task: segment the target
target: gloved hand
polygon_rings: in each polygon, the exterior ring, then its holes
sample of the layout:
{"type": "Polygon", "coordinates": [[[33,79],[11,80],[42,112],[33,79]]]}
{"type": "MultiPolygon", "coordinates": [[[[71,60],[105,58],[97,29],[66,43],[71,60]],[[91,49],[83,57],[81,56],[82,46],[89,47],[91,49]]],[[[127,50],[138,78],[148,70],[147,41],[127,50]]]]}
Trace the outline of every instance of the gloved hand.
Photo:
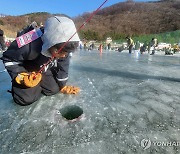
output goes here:
{"type": "Polygon", "coordinates": [[[39,84],[40,80],[41,82],[42,77],[41,73],[37,73],[33,72],[27,76],[24,76],[24,85],[26,85],[28,87],[34,87],[39,84]]]}
{"type": "Polygon", "coordinates": [[[24,84],[24,77],[30,75],[28,73],[22,72],[24,73],[19,73],[15,79],[15,81],[19,84],[24,84]]]}
{"type": "Polygon", "coordinates": [[[41,81],[42,77],[41,73],[37,73],[33,72],[31,73],[22,73],[18,74],[18,75],[15,80],[17,80],[15,81],[19,84],[23,84],[28,87],[34,87],[41,81]]]}
{"type": "Polygon", "coordinates": [[[68,94],[75,94],[79,93],[80,89],[79,87],[71,86],[64,86],[60,91],[61,93],[68,94]]]}

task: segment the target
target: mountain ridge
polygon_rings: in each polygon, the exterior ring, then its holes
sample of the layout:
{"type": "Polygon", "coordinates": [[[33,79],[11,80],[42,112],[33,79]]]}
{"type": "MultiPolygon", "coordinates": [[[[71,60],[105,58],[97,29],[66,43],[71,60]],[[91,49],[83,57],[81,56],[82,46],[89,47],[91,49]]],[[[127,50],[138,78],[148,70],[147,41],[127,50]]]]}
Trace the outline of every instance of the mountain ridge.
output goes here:
{"type": "MultiPolygon", "coordinates": [[[[112,37],[114,39],[125,37],[127,35],[135,36],[139,35],[160,33],[172,31],[180,30],[180,14],[180,1],[174,0],[176,1],[168,0],[164,0],[156,2],[132,2],[134,1],[126,2],[120,2],[111,6],[101,9],[83,29],[80,33],[81,38],[102,40],[108,36],[112,37]]],[[[47,12],[38,12],[36,13],[31,13],[19,16],[8,16],[0,17],[0,28],[4,30],[6,35],[15,37],[17,31],[18,31],[28,24],[35,20],[38,24],[43,23],[51,14],[47,12]]],[[[77,28],[89,17],[90,13],[85,13],[73,19],[77,28]]],[[[60,13],[55,15],[61,15],[60,13]]]]}

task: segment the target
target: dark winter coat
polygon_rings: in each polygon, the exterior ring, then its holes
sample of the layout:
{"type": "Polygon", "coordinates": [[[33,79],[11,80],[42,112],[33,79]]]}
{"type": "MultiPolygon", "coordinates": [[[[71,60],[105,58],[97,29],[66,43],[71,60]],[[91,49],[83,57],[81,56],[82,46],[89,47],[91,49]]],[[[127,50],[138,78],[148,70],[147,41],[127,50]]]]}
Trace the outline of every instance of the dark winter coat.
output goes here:
{"type": "MultiPolygon", "coordinates": [[[[41,51],[43,43],[40,37],[32,42],[20,48],[19,49],[16,40],[12,42],[8,49],[3,53],[3,57],[1,58],[3,61],[6,68],[12,79],[12,80],[19,74],[17,73],[26,72],[38,71],[43,65],[45,63],[49,60],[49,57],[47,57],[41,54],[41,51]]],[[[59,85],[60,87],[64,86],[68,78],[69,59],[69,55],[65,58],[56,60],[47,66],[45,71],[51,70],[49,71],[53,72],[54,77],[59,85]]],[[[18,32],[18,36],[20,36],[24,34],[33,29],[32,25],[31,27],[28,27],[19,33],[18,32]]],[[[41,30],[43,31],[43,27],[41,30]]]]}

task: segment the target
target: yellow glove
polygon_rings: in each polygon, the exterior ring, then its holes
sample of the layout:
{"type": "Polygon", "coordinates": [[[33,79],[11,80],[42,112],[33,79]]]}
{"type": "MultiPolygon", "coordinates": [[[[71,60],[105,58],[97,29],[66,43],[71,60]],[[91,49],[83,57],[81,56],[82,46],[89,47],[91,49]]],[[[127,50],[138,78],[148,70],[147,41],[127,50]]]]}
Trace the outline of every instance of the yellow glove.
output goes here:
{"type": "Polygon", "coordinates": [[[18,75],[15,79],[18,84],[22,84],[28,87],[34,87],[41,81],[42,77],[43,76],[39,73],[38,73],[33,72],[29,74],[27,73],[22,73],[18,74],[18,75]]]}
{"type": "Polygon", "coordinates": [[[26,85],[28,87],[34,87],[39,84],[40,80],[41,82],[42,77],[41,73],[37,73],[33,72],[27,76],[24,76],[24,85],[26,85]]]}
{"type": "Polygon", "coordinates": [[[79,93],[80,89],[79,87],[71,86],[64,86],[60,91],[61,93],[68,94],[75,94],[79,93]]]}
{"type": "Polygon", "coordinates": [[[24,84],[24,77],[29,75],[30,74],[26,73],[22,72],[24,73],[19,73],[15,79],[15,81],[19,84],[24,84]]]}

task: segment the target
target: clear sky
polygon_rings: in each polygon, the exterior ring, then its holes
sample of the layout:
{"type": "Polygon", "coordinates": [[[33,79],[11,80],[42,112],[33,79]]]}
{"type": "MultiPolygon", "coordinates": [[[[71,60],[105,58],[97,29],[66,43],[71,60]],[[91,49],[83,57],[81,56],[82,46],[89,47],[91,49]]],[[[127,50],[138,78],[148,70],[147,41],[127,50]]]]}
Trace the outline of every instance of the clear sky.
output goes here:
{"type": "MultiPolygon", "coordinates": [[[[105,0],[0,0],[0,14],[13,15],[21,15],[34,12],[43,12],[56,13],[60,13],[65,14],[71,17],[74,17],[80,15],[85,12],[91,12],[98,8],[105,0]]],[[[104,7],[110,6],[110,5],[125,1],[127,0],[108,0],[104,7]]],[[[145,1],[143,2],[150,1],[156,1],[154,0],[135,0],[138,1],[145,1]]]]}

